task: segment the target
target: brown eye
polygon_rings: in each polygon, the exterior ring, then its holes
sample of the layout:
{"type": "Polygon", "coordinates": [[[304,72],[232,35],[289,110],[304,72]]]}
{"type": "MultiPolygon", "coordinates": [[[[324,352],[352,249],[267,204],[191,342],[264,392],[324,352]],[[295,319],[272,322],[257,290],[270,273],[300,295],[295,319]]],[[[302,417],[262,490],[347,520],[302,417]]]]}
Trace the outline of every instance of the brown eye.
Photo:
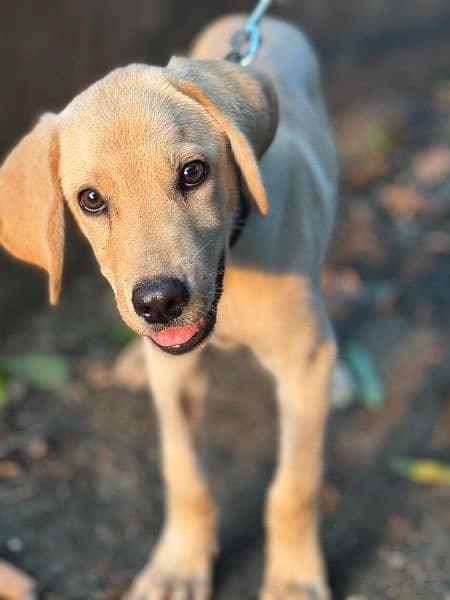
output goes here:
{"type": "Polygon", "coordinates": [[[100,193],[94,189],[87,189],[80,192],[78,200],[81,208],[86,212],[93,214],[98,214],[102,212],[106,209],[106,203],[100,193]]]}
{"type": "Polygon", "coordinates": [[[199,185],[205,178],[207,174],[207,165],[203,161],[195,160],[184,165],[181,172],[181,181],[182,187],[186,188],[190,188],[199,185]]]}

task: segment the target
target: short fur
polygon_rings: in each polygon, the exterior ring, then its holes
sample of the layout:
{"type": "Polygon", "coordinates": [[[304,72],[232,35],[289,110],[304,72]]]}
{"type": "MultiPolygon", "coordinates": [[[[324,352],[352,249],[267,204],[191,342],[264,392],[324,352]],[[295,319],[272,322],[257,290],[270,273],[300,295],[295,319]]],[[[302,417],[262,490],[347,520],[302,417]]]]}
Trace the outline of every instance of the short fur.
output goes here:
{"type": "Polygon", "coordinates": [[[216,511],[194,453],[193,436],[200,417],[206,382],[200,363],[201,349],[176,357],[165,354],[148,339],[156,329],[135,313],[131,299],[133,286],[144,279],[165,276],[181,277],[190,284],[191,298],[177,325],[196,322],[213,302],[219,259],[226,252],[224,289],[211,342],[223,346],[247,344],[275,378],[280,414],[279,462],[266,505],[266,560],[261,599],[329,598],[318,535],[316,503],[320,485],[323,431],[329,404],[330,379],[335,359],[335,342],[322,297],[319,275],[333,226],[336,190],[336,163],[331,131],[322,99],[318,62],[305,37],[294,27],[268,17],[263,24],[264,47],[251,67],[245,68],[221,60],[228,50],[230,37],[243,23],[243,17],[227,17],[211,25],[196,41],[190,59],[173,59],[166,68],[135,65],[115,70],[75,98],[59,115],[46,115],[12,152],[0,170],[0,242],[18,258],[36,264],[49,272],[51,302],[57,302],[61,279],[64,231],[63,208],[64,199],[93,248],[102,271],[113,287],[120,313],[127,324],[146,339],[150,384],[160,419],[163,474],[167,489],[165,526],[148,565],[135,581],[128,596],[131,600],[209,598],[212,561],[217,550],[216,511]],[[212,166],[207,180],[184,198],[175,184],[180,165],[201,156],[212,166]],[[100,190],[108,200],[108,213],[93,217],[83,214],[77,202],[78,193],[89,186],[100,190]],[[227,249],[234,214],[239,204],[240,182],[253,208],[243,233],[232,250],[227,249]]]}

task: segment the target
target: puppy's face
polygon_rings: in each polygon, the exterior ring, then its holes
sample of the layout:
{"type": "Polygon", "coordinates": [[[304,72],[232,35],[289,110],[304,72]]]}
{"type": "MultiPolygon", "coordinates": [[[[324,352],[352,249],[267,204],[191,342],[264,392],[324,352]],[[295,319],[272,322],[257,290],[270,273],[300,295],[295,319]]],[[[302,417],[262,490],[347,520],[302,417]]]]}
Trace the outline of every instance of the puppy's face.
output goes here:
{"type": "Polygon", "coordinates": [[[203,340],[213,327],[224,267],[223,262],[234,209],[238,199],[237,176],[227,137],[214,119],[202,106],[166,82],[160,70],[149,68],[143,71],[124,69],[117,71],[82,94],[66,109],[59,134],[60,155],[59,174],[63,193],[80,227],[92,246],[102,271],[114,290],[121,315],[127,324],[139,334],[149,336],[166,351],[180,353],[191,349],[203,340]]]}
{"type": "Polygon", "coordinates": [[[225,258],[234,215],[239,201],[239,177],[243,180],[248,197],[262,213],[266,208],[266,199],[255,157],[261,155],[274,135],[276,115],[270,86],[237,66],[214,62],[177,59],[165,69],[134,65],[113,72],[78,96],[58,115],[49,115],[15,148],[0,170],[0,215],[10,213],[11,219],[0,220],[0,241],[16,256],[45,268],[49,273],[52,300],[57,299],[61,271],[63,230],[62,203],[64,199],[91,245],[103,273],[113,288],[122,318],[137,333],[151,338],[162,350],[174,354],[184,353],[198,346],[213,329],[217,305],[220,298],[225,258]],[[30,216],[25,224],[21,217],[25,209],[30,216]]]}

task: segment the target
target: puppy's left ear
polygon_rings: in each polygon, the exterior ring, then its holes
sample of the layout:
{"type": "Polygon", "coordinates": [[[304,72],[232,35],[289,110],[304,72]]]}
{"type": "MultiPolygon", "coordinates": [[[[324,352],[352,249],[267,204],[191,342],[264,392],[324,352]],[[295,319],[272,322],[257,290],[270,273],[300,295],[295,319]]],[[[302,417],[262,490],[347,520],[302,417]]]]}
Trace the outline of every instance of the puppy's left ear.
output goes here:
{"type": "Polygon", "coordinates": [[[270,80],[259,71],[222,60],[195,60],[175,57],[171,59],[166,69],[169,80],[173,86],[203,106],[219,124],[228,137],[235,160],[241,172],[249,194],[260,214],[265,215],[268,211],[268,202],[257,161],[264,153],[271,143],[275,134],[278,122],[278,104],[275,90],[270,80]]]}
{"type": "Polygon", "coordinates": [[[48,272],[50,298],[51,304],[56,304],[60,293],[63,258],[64,232],[63,213],[63,200],[57,176],[58,160],[58,143],[56,133],[57,115],[45,114],[29,134],[23,138],[6,159],[0,169],[0,243],[15,257],[43,268],[48,272]]]}

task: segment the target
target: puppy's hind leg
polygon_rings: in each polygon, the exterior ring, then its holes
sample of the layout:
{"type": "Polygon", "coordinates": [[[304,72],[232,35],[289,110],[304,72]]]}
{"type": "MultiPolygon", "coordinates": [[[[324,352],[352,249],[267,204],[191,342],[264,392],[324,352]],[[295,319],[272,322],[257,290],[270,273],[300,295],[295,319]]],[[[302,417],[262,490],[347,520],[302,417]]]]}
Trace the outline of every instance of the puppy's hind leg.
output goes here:
{"type": "Polygon", "coordinates": [[[329,402],[330,379],[335,359],[335,345],[330,333],[330,338],[306,344],[300,341],[299,345],[282,356],[274,370],[276,378],[280,418],[279,464],[269,492],[266,508],[266,561],[264,583],[260,598],[264,600],[327,600],[329,596],[320,545],[318,530],[317,499],[320,488],[322,469],[322,442],[329,402]]]}
{"type": "Polygon", "coordinates": [[[166,512],[165,523],[159,541],[147,566],[136,579],[126,600],[180,600],[184,599],[205,600],[210,597],[211,569],[216,547],[216,511],[197,461],[194,448],[195,430],[201,415],[201,408],[206,388],[206,377],[199,365],[199,352],[176,357],[166,355],[148,342],[146,347],[151,386],[159,419],[162,454],[162,470],[166,488],[166,512]]]}

